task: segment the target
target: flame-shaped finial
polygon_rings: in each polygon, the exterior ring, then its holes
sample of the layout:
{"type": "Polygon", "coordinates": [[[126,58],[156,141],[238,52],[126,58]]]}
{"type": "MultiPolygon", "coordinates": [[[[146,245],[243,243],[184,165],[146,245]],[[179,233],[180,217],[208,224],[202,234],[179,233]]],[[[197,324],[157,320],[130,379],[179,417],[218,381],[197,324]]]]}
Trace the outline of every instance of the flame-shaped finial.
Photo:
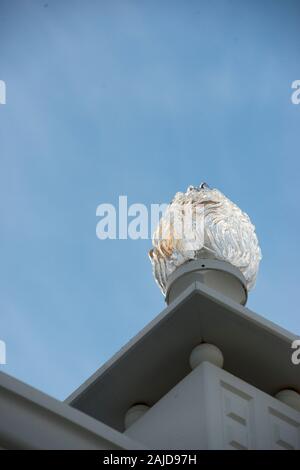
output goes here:
{"type": "Polygon", "coordinates": [[[254,227],[246,213],[245,213],[218,190],[210,188],[204,181],[199,187],[189,186],[185,193],[177,193],[161,219],[153,235],[153,248],[149,254],[153,267],[154,276],[162,291],[165,295],[169,276],[180,266],[190,260],[208,258],[226,261],[239,269],[245,277],[246,285],[248,292],[254,285],[261,258],[261,251],[259,247],[254,227]]]}

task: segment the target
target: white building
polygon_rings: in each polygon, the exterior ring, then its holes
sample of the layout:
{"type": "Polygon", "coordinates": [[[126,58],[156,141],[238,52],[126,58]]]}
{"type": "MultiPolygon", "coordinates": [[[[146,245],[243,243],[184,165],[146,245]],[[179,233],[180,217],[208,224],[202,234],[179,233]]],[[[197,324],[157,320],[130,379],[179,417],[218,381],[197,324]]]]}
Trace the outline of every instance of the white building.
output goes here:
{"type": "Polygon", "coordinates": [[[4,374],[0,373],[0,447],[10,449],[229,449],[300,449],[300,366],[294,365],[291,359],[293,351],[291,346],[296,336],[249,310],[238,302],[245,302],[242,283],[238,271],[226,263],[207,260],[205,267],[200,261],[189,263],[172,279],[167,297],[169,305],[147,326],[64,402],[56,400],[4,374]]]}

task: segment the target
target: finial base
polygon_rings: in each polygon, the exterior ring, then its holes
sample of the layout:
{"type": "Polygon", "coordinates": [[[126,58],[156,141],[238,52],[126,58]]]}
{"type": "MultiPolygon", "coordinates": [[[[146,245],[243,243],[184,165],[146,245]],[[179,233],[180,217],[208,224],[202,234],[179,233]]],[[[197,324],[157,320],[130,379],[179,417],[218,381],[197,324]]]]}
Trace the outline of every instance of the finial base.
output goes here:
{"type": "Polygon", "coordinates": [[[227,262],[211,259],[197,259],[186,263],[178,268],[169,276],[166,294],[166,301],[168,305],[175,300],[189,285],[196,281],[201,282],[208,287],[213,289],[219,292],[240,304],[245,305],[247,301],[247,291],[245,278],[239,269],[227,262]]]}

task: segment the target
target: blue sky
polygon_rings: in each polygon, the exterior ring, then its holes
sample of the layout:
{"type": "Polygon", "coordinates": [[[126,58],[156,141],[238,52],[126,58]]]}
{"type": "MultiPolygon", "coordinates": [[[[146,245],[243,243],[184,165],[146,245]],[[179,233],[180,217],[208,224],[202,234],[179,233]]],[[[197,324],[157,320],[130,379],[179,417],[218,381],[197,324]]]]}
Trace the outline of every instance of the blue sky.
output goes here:
{"type": "Polygon", "coordinates": [[[96,236],[96,207],[101,203],[117,204],[119,195],[127,195],[129,204],[137,202],[146,204],[168,202],[177,191],[184,191],[188,185],[206,181],[223,192],[249,214],[256,227],[263,255],[256,287],[249,295],[248,307],[295,333],[300,334],[298,299],[299,267],[299,200],[300,106],[291,104],[292,82],[300,77],[300,6],[298,1],[184,0],[56,1],[0,0],[0,77],[7,85],[7,104],[0,106],[0,337],[7,344],[7,363],[2,370],[60,399],[70,393],[164,308],[164,300],[153,279],[147,253],[151,245],[150,240],[99,240],[96,236]]]}

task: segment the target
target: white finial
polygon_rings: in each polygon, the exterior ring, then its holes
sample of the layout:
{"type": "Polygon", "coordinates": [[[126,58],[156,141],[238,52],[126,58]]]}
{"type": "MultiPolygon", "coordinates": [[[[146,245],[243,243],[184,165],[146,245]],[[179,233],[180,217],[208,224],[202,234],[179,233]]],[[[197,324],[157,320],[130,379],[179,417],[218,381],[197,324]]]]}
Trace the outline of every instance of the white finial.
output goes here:
{"type": "Polygon", "coordinates": [[[261,258],[261,253],[254,227],[246,213],[219,191],[211,188],[204,182],[197,188],[189,186],[186,193],[177,193],[161,219],[153,235],[153,250],[151,250],[151,259],[154,275],[163,293],[165,295],[169,277],[178,267],[191,260],[204,259],[208,258],[227,262],[239,269],[245,279],[247,292],[254,286],[261,258]]]}

